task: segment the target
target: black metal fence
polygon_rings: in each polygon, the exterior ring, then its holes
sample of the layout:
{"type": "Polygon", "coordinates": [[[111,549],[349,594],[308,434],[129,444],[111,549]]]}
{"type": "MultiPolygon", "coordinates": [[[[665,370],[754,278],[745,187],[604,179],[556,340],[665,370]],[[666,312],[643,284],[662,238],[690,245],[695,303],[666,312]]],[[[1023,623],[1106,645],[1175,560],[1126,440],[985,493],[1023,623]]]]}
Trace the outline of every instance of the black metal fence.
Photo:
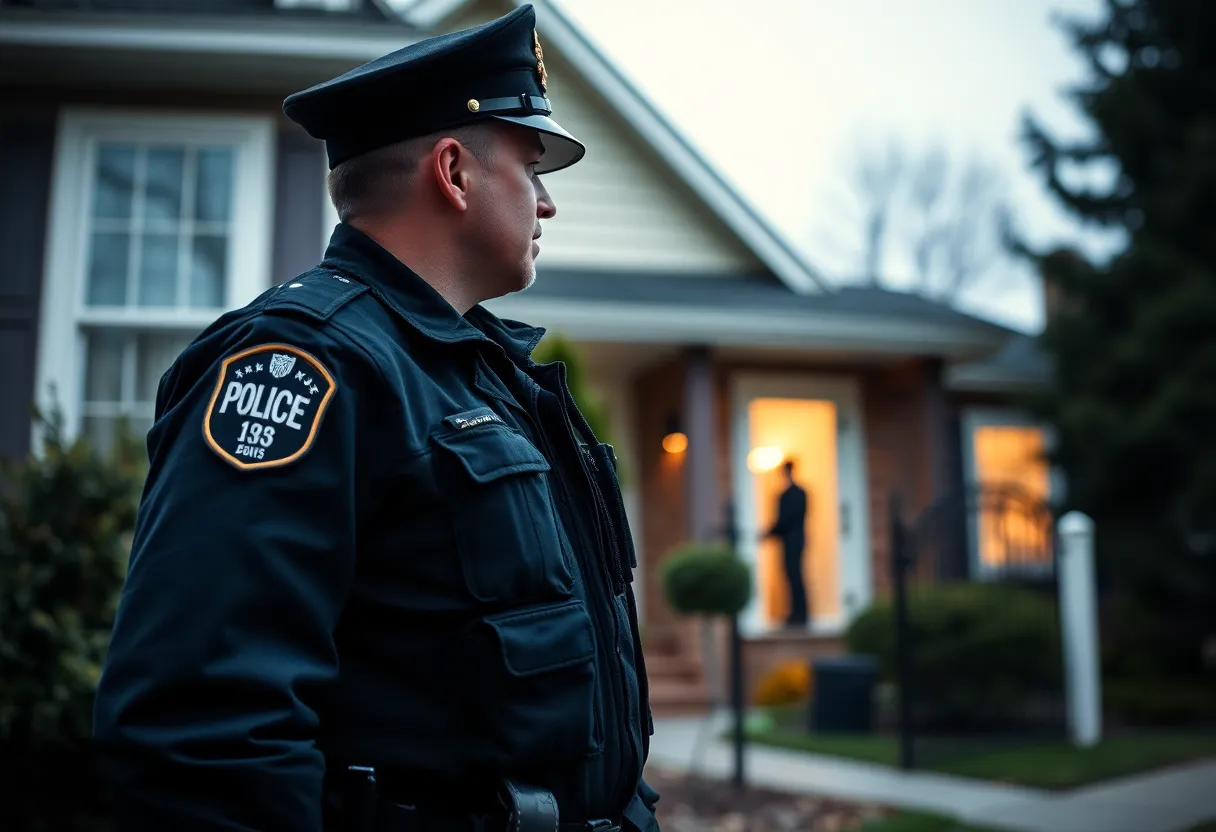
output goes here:
{"type": "Polygon", "coordinates": [[[1057,604],[1055,518],[1049,506],[1016,487],[975,486],[948,495],[909,520],[894,500],[891,508],[896,694],[895,710],[900,738],[900,763],[905,768],[928,766],[1001,747],[1065,737],[1065,708],[1057,604]]]}

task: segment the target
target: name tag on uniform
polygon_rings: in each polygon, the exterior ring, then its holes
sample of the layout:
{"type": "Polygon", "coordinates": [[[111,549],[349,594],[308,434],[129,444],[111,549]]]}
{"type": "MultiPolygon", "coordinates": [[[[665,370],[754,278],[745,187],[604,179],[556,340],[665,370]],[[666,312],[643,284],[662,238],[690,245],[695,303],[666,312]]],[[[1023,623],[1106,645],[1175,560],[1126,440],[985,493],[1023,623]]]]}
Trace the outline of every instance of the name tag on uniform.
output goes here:
{"type": "Polygon", "coordinates": [[[486,406],[444,417],[444,423],[450,427],[458,430],[462,430],[493,422],[502,423],[502,419],[492,410],[486,406]]]}

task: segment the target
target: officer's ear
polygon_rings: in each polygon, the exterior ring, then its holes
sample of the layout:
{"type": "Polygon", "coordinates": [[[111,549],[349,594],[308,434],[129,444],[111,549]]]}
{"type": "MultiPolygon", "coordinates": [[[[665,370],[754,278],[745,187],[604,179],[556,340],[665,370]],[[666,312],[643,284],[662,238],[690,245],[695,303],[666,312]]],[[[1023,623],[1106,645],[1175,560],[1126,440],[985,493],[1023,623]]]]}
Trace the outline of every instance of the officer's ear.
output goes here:
{"type": "Polygon", "coordinates": [[[475,160],[469,150],[461,145],[455,138],[445,137],[436,143],[431,152],[431,170],[442,198],[459,212],[467,211],[469,206],[468,199],[471,182],[471,169],[475,160]]]}

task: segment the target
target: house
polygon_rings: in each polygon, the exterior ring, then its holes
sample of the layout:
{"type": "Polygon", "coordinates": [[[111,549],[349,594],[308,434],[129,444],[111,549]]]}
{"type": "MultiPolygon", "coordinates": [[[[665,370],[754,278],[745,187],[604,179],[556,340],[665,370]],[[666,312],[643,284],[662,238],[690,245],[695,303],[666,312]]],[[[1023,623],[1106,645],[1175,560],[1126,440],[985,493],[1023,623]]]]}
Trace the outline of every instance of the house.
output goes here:
{"type": "MultiPolygon", "coordinates": [[[[539,0],[537,20],[560,122],[589,145],[584,162],[547,180],[560,212],[548,228],[534,288],[487,304],[495,311],[564,333],[580,342],[593,382],[608,403],[640,559],[636,576],[657,709],[703,704],[703,669],[694,629],[665,605],[656,568],[673,545],[722,531],[730,501],[743,555],[756,571],[756,596],[743,618],[750,677],[779,658],[837,650],[846,623],[887,590],[890,562],[885,511],[896,492],[914,509],[964,482],[1013,479],[1039,495],[1049,487],[1046,469],[1033,457],[1045,434],[1009,403],[1045,373],[1033,339],[923,299],[874,288],[837,288],[826,280],[682,138],[556,5],[539,0]],[[806,563],[813,619],[807,629],[781,629],[785,601],[776,552],[755,536],[771,519],[782,459],[792,458],[812,501],[806,563]]],[[[314,264],[336,219],[325,195],[323,148],[280,114],[282,97],[426,35],[484,21],[509,9],[507,0],[418,0],[395,12],[380,0],[0,0],[0,239],[6,262],[0,290],[0,345],[10,370],[0,409],[0,453],[23,454],[31,444],[30,401],[59,405],[68,431],[83,432],[104,447],[120,417],[147,428],[159,375],[181,348],[217,315],[314,264]]],[[[996,556],[975,542],[974,566],[996,556]]]]}

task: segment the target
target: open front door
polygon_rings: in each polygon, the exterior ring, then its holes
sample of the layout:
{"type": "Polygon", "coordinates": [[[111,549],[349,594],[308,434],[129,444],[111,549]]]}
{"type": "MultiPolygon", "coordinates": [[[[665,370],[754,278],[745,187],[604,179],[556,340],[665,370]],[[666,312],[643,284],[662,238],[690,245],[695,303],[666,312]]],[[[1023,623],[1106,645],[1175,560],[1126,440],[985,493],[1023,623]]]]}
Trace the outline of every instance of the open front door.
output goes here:
{"type": "MultiPolygon", "coordinates": [[[[754,635],[796,628],[824,634],[839,632],[870,600],[869,550],[865,506],[859,395],[855,382],[794,376],[747,376],[735,379],[733,423],[734,498],[738,513],[741,555],[753,566],[756,592],[743,618],[744,633],[754,635]],[[792,462],[792,483],[804,492],[806,508],[800,540],[796,531],[762,539],[761,534],[774,528],[782,493],[791,485],[784,467],[792,462]],[[792,607],[800,606],[791,590],[791,580],[803,582],[809,620],[806,625],[788,622],[792,607]]],[[[796,507],[801,501],[797,496],[789,496],[796,507]]]]}

